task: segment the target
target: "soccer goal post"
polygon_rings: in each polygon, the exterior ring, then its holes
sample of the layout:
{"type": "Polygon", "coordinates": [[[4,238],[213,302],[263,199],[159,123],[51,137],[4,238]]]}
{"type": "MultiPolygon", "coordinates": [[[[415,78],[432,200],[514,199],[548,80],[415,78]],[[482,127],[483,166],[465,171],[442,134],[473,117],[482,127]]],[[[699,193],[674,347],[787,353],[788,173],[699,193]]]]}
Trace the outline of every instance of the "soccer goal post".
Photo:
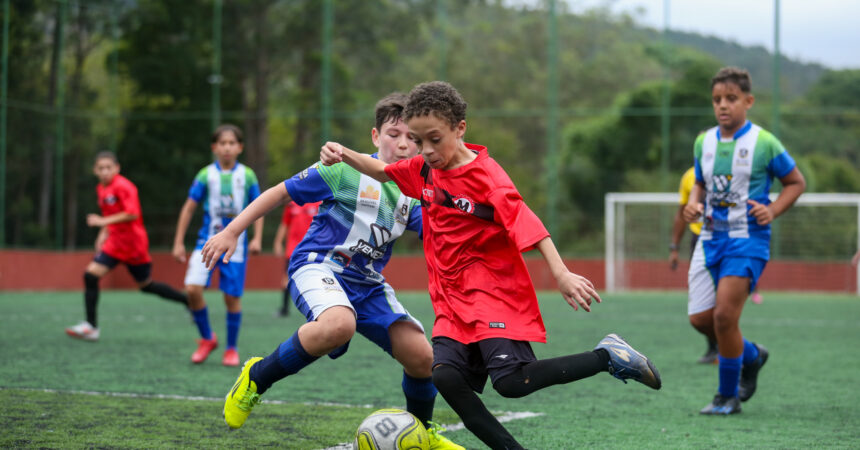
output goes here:
{"type": "MultiPolygon", "coordinates": [[[[860,294],[860,267],[851,266],[850,261],[860,242],[860,193],[806,193],[801,196],[792,208],[772,223],[771,258],[759,283],[760,288],[768,290],[853,292],[860,294]]],[[[673,219],[680,205],[678,193],[608,193],[605,197],[605,279],[607,292],[641,289],[685,289],[691,249],[689,245],[691,233],[687,227],[680,249],[681,261],[675,270],[671,269],[668,258],[673,219]]]]}

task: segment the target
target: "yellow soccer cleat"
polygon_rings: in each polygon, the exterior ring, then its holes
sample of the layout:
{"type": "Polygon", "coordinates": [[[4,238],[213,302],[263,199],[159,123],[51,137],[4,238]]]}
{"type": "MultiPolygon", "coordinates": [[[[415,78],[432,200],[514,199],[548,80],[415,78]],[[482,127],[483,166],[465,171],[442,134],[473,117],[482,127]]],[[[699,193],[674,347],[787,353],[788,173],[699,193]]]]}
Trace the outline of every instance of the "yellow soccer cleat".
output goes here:
{"type": "Polygon", "coordinates": [[[438,424],[432,422],[428,422],[431,426],[427,428],[427,433],[429,438],[430,450],[465,450],[465,447],[456,444],[447,438],[441,435],[441,432],[446,430],[438,424]]]}
{"type": "Polygon", "coordinates": [[[238,378],[233,386],[225,398],[224,415],[224,419],[227,425],[233,429],[238,429],[243,425],[252,409],[260,400],[260,394],[257,393],[257,388],[256,383],[250,380],[250,368],[255,364],[263,359],[262,357],[254,357],[246,361],[238,378]]]}

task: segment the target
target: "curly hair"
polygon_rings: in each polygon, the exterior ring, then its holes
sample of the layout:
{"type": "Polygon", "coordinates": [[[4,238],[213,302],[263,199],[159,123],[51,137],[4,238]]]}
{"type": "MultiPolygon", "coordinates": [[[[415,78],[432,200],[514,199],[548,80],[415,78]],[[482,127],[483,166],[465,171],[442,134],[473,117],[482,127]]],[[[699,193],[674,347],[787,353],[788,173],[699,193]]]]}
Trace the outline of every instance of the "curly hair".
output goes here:
{"type": "Polygon", "coordinates": [[[406,94],[399,92],[394,92],[384,97],[377,102],[375,106],[375,127],[378,131],[381,130],[382,125],[390,121],[402,119],[403,112],[408,99],[406,94]]]}
{"type": "Polygon", "coordinates": [[[736,85],[745,93],[750,93],[752,84],[749,72],[745,69],[730,66],[720,69],[711,80],[711,86],[712,90],[716,84],[730,82],[736,85]]]}
{"type": "Polygon", "coordinates": [[[452,129],[461,121],[465,120],[467,104],[461,95],[451,84],[441,81],[434,81],[417,85],[410,91],[403,118],[407,121],[414,117],[425,116],[431,114],[449,123],[452,129]]]}

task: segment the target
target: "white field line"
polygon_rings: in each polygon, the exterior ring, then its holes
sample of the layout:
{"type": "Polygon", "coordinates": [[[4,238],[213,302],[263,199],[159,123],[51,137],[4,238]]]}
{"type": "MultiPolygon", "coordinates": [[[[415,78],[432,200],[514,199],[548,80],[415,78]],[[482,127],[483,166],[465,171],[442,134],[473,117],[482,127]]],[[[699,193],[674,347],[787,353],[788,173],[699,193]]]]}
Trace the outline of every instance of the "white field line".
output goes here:
{"type": "MultiPolygon", "coordinates": [[[[543,413],[527,412],[504,412],[500,413],[493,413],[498,414],[496,417],[500,423],[504,423],[520,419],[543,416],[543,413]]],[[[353,443],[341,443],[337,445],[323,450],[349,450],[353,449],[353,443]]],[[[457,431],[465,428],[464,423],[460,422],[459,423],[447,425],[441,425],[447,431],[457,431]]]]}
{"type": "MultiPolygon", "coordinates": [[[[66,394],[73,394],[114,397],[133,398],[160,399],[168,399],[198,401],[223,402],[224,398],[217,398],[197,396],[185,396],[169,394],[146,394],[132,393],[110,392],[47,389],[33,388],[0,387],[0,390],[16,390],[40,392],[66,394]]],[[[344,404],[328,402],[291,402],[276,400],[264,400],[260,403],[277,404],[301,404],[309,406],[326,406],[356,408],[372,408],[375,406],[370,404],[362,405],[344,404]]]]}
{"type": "MultiPolygon", "coordinates": [[[[0,387],[0,390],[17,390],[64,394],[72,394],[115,397],[132,398],[165,399],[218,402],[222,402],[224,398],[217,398],[197,396],[185,396],[169,394],[147,394],[112,392],[66,390],[27,388],[20,388],[0,387]]],[[[515,420],[542,416],[544,413],[527,412],[509,412],[495,413],[499,422],[504,423],[515,420]]],[[[340,407],[373,408],[375,405],[356,405],[325,402],[301,402],[301,404],[312,406],[333,406],[340,407]]],[[[462,422],[452,424],[443,424],[442,427],[449,431],[456,431],[466,428],[462,422]]],[[[324,450],[344,450],[352,448],[352,443],[342,443],[324,450]]],[[[266,400],[262,403],[277,404],[297,403],[275,400],[266,400]]]]}

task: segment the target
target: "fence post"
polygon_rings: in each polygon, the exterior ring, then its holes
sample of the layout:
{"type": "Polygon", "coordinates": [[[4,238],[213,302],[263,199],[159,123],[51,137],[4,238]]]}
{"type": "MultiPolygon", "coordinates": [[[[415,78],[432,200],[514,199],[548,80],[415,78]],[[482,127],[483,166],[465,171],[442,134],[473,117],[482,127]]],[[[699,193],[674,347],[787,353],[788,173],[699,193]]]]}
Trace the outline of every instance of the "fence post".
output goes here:
{"type": "Polygon", "coordinates": [[[559,144],[558,131],[559,109],[558,42],[556,0],[549,0],[547,58],[548,63],[547,71],[548,75],[547,86],[547,101],[546,134],[547,147],[546,160],[547,184],[547,220],[549,233],[554,235],[557,230],[559,175],[559,144]]]}
{"type": "Polygon", "coordinates": [[[56,121],[56,136],[55,187],[55,247],[60,250],[63,245],[63,230],[64,188],[63,184],[64,166],[64,100],[65,88],[63,64],[64,30],[68,12],[68,4],[65,0],[60,5],[60,16],[57,25],[59,29],[58,33],[57,76],[55,82],[57,96],[55,101],[56,121]]]}
{"type": "Polygon", "coordinates": [[[10,0],[3,0],[2,50],[2,80],[0,80],[0,248],[5,248],[5,218],[6,178],[7,165],[6,161],[7,145],[7,124],[8,70],[10,7],[10,0]]]}
{"type": "Polygon", "coordinates": [[[321,135],[323,142],[330,140],[331,133],[332,105],[331,81],[332,77],[332,55],[333,47],[332,43],[333,21],[334,21],[333,14],[334,7],[333,0],[324,0],[323,9],[322,45],[323,43],[322,68],[321,97],[321,135]]]}
{"type": "Polygon", "coordinates": [[[220,93],[220,88],[223,78],[221,71],[222,43],[222,26],[223,0],[215,0],[213,3],[213,14],[212,43],[213,47],[212,68],[212,73],[208,79],[212,87],[211,108],[211,130],[214,130],[221,122],[220,93]]]}
{"type": "Polygon", "coordinates": [[[781,94],[780,83],[780,44],[779,40],[780,34],[780,0],[774,0],[774,48],[773,71],[773,99],[772,122],[771,130],[774,135],[779,137],[780,131],[780,98],[781,94]]]}

